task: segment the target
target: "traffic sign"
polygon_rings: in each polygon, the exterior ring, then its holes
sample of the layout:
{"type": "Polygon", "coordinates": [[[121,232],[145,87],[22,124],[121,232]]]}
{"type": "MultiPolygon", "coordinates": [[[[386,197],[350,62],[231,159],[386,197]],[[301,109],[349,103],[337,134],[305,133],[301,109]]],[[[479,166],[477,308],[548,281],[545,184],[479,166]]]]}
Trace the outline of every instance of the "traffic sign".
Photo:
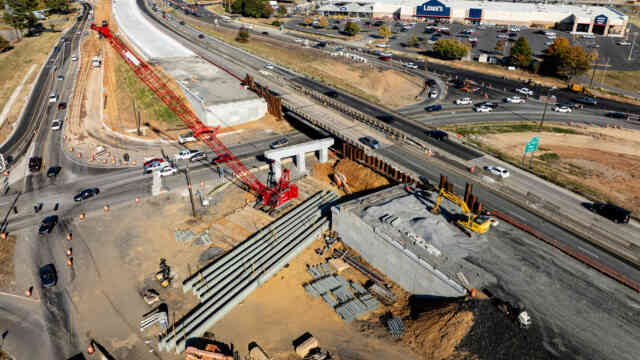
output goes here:
{"type": "Polygon", "coordinates": [[[533,137],[530,141],[525,144],[525,148],[524,153],[526,154],[530,152],[536,151],[538,147],[539,141],[539,137],[537,136],[535,137],[533,137]]]}

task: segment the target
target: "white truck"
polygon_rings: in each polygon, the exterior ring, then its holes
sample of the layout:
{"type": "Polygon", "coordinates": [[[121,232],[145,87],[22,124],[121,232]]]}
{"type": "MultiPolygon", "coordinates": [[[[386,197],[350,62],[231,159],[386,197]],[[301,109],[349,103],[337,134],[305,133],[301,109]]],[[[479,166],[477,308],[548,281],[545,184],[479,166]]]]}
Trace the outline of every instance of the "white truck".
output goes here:
{"type": "Polygon", "coordinates": [[[184,144],[190,142],[194,142],[198,140],[194,137],[192,132],[188,132],[180,135],[179,134],[178,141],[180,144],[184,144]]]}
{"type": "Polygon", "coordinates": [[[101,60],[99,56],[94,56],[92,59],[92,64],[93,68],[99,68],[101,65],[101,60]]]}

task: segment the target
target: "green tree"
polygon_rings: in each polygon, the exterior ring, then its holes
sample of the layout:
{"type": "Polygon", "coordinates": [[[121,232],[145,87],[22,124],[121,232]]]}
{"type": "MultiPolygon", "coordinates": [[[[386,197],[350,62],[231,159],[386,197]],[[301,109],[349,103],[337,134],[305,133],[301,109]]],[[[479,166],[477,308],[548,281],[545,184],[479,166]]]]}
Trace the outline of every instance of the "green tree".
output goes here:
{"type": "Polygon", "coordinates": [[[1,36],[0,37],[0,53],[4,52],[11,47],[10,42],[6,40],[6,39],[1,36]]]}
{"type": "Polygon", "coordinates": [[[378,35],[383,38],[386,40],[387,42],[391,34],[391,31],[388,25],[384,24],[378,28],[378,35]]]}
{"type": "Polygon", "coordinates": [[[236,39],[236,41],[246,43],[244,42],[248,42],[249,38],[249,30],[243,27],[239,29],[236,39]]]}
{"type": "Polygon", "coordinates": [[[433,50],[437,56],[443,59],[460,59],[468,54],[469,48],[459,41],[455,40],[445,39],[436,41],[433,45],[433,50]]]}
{"type": "Polygon", "coordinates": [[[323,17],[320,17],[318,25],[322,27],[325,27],[329,25],[329,23],[326,17],[322,16],[323,17]]]}
{"type": "Polygon", "coordinates": [[[345,33],[350,36],[354,36],[360,32],[360,28],[359,27],[356,23],[348,21],[345,25],[344,30],[345,33]]]}
{"type": "Polygon", "coordinates": [[[33,14],[32,11],[36,10],[38,5],[37,0],[4,0],[3,4],[9,7],[12,11],[5,11],[3,17],[4,22],[14,28],[19,39],[21,36],[24,29],[32,30],[38,23],[38,21],[33,14]]]}
{"type": "Polygon", "coordinates": [[[244,16],[257,18],[261,17],[265,7],[264,2],[263,0],[245,0],[244,3],[243,14],[244,16]]]}
{"type": "Polygon", "coordinates": [[[268,4],[265,4],[262,14],[262,17],[267,19],[274,15],[274,9],[272,8],[270,4],[266,3],[268,4]]]}
{"type": "Polygon", "coordinates": [[[287,15],[288,11],[287,11],[286,7],[280,5],[277,11],[278,16],[281,17],[285,17],[287,15]]]}
{"type": "Polygon", "coordinates": [[[533,59],[533,54],[532,50],[527,41],[525,37],[520,37],[514,44],[511,48],[510,56],[510,60],[512,65],[517,66],[523,68],[529,67],[533,59]]]}
{"type": "Polygon", "coordinates": [[[52,13],[68,14],[70,10],[70,7],[69,0],[45,0],[45,5],[49,10],[52,13]]]}
{"type": "Polygon", "coordinates": [[[232,13],[241,14],[243,13],[244,5],[244,0],[235,0],[231,6],[231,11],[232,13]]]}
{"type": "Polygon", "coordinates": [[[415,35],[414,35],[408,40],[407,45],[410,47],[419,47],[419,40],[417,36],[415,35]]]}
{"type": "Polygon", "coordinates": [[[557,76],[568,79],[583,74],[589,70],[592,62],[596,59],[597,53],[588,54],[580,45],[570,45],[567,39],[563,38],[558,38],[546,50],[546,56],[544,62],[545,69],[557,76]]]}

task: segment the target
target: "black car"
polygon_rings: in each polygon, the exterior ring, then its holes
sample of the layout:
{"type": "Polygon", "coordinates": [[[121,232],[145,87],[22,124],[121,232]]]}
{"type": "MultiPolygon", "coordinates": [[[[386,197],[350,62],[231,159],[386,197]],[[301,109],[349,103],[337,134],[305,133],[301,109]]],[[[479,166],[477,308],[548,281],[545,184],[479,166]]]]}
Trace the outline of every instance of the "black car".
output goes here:
{"type": "Polygon", "coordinates": [[[289,141],[287,138],[281,138],[281,139],[274,141],[270,146],[271,149],[274,149],[287,145],[289,141]]]}
{"type": "Polygon", "coordinates": [[[184,21],[180,21],[179,24],[181,25],[185,25],[185,22],[184,21]]]}
{"type": "Polygon", "coordinates": [[[205,36],[203,34],[199,34],[198,37],[200,39],[204,39],[205,36]]]}
{"type": "Polygon", "coordinates": [[[41,224],[39,228],[39,234],[46,234],[51,232],[57,223],[58,221],[58,217],[57,215],[53,215],[47,217],[43,219],[41,224]]]}
{"type": "Polygon", "coordinates": [[[619,119],[627,119],[628,117],[629,116],[625,113],[619,112],[610,112],[606,114],[607,117],[619,119]]]}
{"type": "Polygon", "coordinates": [[[61,171],[61,167],[59,166],[51,166],[47,171],[47,177],[56,177],[59,173],[61,171]]]}
{"type": "Polygon", "coordinates": [[[267,35],[268,37],[269,33],[270,32],[265,31],[264,32],[263,30],[262,35],[267,35]]]}
{"type": "Polygon", "coordinates": [[[431,87],[436,85],[438,83],[433,79],[427,79],[426,82],[427,85],[431,87]]]}
{"type": "Polygon", "coordinates": [[[33,157],[29,159],[29,170],[32,172],[36,172],[40,171],[42,164],[42,158],[38,157],[33,157]]]}
{"type": "Polygon", "coordinates": [[[427,135],[435,139],[440,140],[444,140],[448,138],[448,133],[445,132],[441,130],[429,130],[431,131],[427,131],[427,135]]]}
{"type": "Polygon", "coordinates": [[[204,152],[197,152],[190,157],[190,161],[193,162],[207,159],[207,154],[204,152]]]}
{"type": "Polygon", "coordinates": [[[494,109],[498,107],[498,105],[499,104],[488,101],[483,101],[485,102],[481,102],[474,105],[474,107],[488,107],[494,109]]]}
{"type": "Polygon", "coordinates": [[[67,104],[64,102],[60,102],[58,105],[58,110],[65,110],[67,108],[67,104]]]}
{"type": "Polygon", "coordinates": [[[76,201],[76,202],[88,199],[94,196],[99,194],[99,189],[97,188],[90,188],[82,191],[74,197],[74,201],[76,201]]]}
{"type": "Polygon", "coordinates": [[[429,112],[439,111],[442,110],[442,105],[438,104],[434,105],[432,105],[425,108],[426,111],[429,112]]]}
{"type": "Polygon", "coordinates": [[[591,97],[580,97],[574,100],[577,101],[577,102],[589,105],[597,105],[597,101],[595,98],[591,97]]]}
{"type": "Polygon", "coordinates": [[[49,288],[55,286],[57,282],[57,275],[55,267],[53,264],[48,264],[40,267],[39,273],[42,285],[45,288],[49,288]]]}
{"type": "Polygon", "coordinates": [[[380,146],[379,142],[374,138],[370,136],[367,136],[360,138],[359,141],[365,144],[374,149],[378,149],[380,146]]]}
{"type": "Polygon", "coordinates": [[[337,92],[332,90],[333,91],[329,91],[324,94],[326,96],[334,99],[338,97],[338,93],[337,92]]]}
{"type": "Polygon", "coordinates": [[[625,209],[615,205],[607,203],[593,203],[591,206],[591,210],[600,215],[613,221],[617,223],[628,223],[630,219],[631,212],[625,209]]]}

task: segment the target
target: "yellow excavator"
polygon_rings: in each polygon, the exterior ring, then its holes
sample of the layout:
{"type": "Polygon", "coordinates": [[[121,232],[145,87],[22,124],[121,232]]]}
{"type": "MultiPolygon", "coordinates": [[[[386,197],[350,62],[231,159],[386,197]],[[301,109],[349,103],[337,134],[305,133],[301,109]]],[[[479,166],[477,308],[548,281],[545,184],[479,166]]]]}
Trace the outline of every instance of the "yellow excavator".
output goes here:
{"type": "MultiPolygon", "coordinates": [[[[431,212],[437,214],[440,210],[440,205],[442,198],[445,198],[452,202],[460,207],[461,211],[457,220],[456,223],[466,229],[479,234],[484,234],[489,230],[494,220],[486,216],[473,213],[466,202],[457,195],[451,191],[447,190],[446,177],[443,183],[442,180],[435,206],[431,212]]],[[[467,185],[467,196],[464,198],[472,198],[470,185],[467,185]]],[[[481,212],[481,205],[478,205],[478,212],[481,212]]]]}

